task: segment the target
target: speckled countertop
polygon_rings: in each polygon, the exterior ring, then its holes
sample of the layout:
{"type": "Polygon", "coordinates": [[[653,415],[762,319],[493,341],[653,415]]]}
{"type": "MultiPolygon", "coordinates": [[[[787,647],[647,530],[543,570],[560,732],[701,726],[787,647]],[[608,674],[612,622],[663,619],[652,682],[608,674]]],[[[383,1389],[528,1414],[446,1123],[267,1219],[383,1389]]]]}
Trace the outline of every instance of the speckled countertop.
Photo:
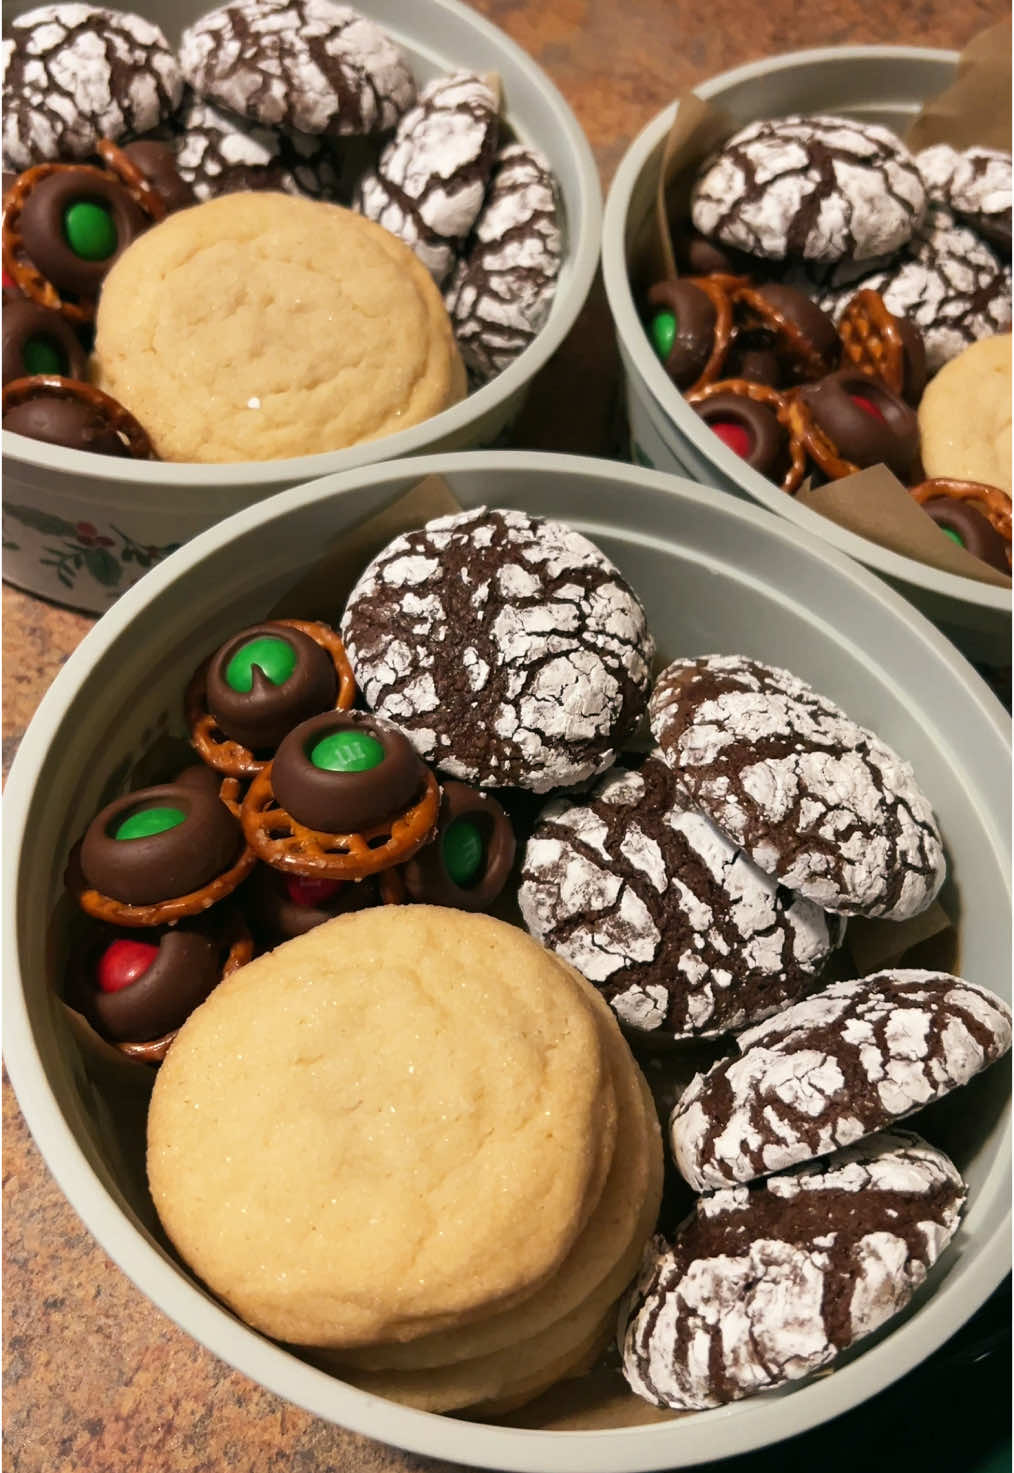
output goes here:
{"type": "MultiPolygon", "coordinates": [[[[151,1305],[94,1243],[48,1174],[4,1080],[4,1467],[11,1473],[272,1473],[378,1473],[451,1467],[433,1460],[413,1457],[326,1424],[265,1392],[197,1346],[151,1305]]],[[[538,60],[567,97],[592,143],[606,188],[626,146],[643,125],[681,89],[736,64],[782,51],[838,43],[906,43],[959,48],[1007,12],[1006,0],[817,0],[803,7],[797,0],[711,0],[707,6],[674,0],[478,0],[476,6],[538,60]]],[[[520,446],[603,454],[613,450],[618,364],[604,296],[598,283],[570,338],[538,380],[516,440],[520,446]]],[[[3,587],[3,734],[5,771],[39,699],[93,621],[3,587]]]]}

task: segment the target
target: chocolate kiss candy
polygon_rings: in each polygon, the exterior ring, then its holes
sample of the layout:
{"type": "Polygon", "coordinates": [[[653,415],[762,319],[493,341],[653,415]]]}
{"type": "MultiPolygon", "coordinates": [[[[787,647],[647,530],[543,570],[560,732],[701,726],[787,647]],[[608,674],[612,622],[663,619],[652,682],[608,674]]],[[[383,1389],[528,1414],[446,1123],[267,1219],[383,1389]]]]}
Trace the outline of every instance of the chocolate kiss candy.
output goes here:
{"type": "Polygon", "coordinates": [[[100,1035],[115,1042],[150,1042],[178,1028],[219,982],[222,972],[221,946],[212,936],[184,924],[155,934],[154,944],[127,937],[114,939],[98,956],[93,968],[94,982],[89,986],[86,978],[81,1002],[87,1016],[100,1035]]]}
{"type": "Polygon", "coordinates": [[[689,387],[699,377],[710,355],[713,343],[716,318],[715,308],[706,294],[688,281],[662,281],[650,288],[647,298],[652,313],[649,330],[655,350],[674,384],[679,388],[689,387]]]}
{"type": "Polygon", "coordinates": [[[500,894],[509,876],[515,855],[515,840],[511,823],[501,805],[487,794],[450,779],[443,784],[437,833],[433,841],[418,851],[400,870],[408,894],[416,901],[475,911],[488,909],[500,894]]]}
{"type": "Polygon", "coordinates": [[[723,441],[762,475],[772,476],[784,457],[787,442],[787,433],[773,412],[767,406],[731,392],[717,394],[694,405],[694,409],[723,441]]]}
{"type": "Polygon", "coordinates": [[[39,272],[61,293],[94,300],[110,267],[128,245],[152,223],[117,180],[88,165],[80,169],[68,167],[42,177],[25,195],[20,214],[19,228],[24,251],[39,272]]]}
{"type": "Polygon", "coordinates": [[[985,516],[968,502],[944,496],[934,498],[922,503],[923,510],[955,541],[973,555],[1005,574],[1010,571],[1007,555],[1007,544],[985,516]]]}
{"type": "Polygon", "coordinates": [[[206,676],[207,707],[226,736],[255,752],[273,750],[297,724],[333,706],[339,686],[333,662],[328,652],[302,631],[270,621],[246,629],[230,638],[212,657],[206,676]]]}
{"type": "Polygon", "coordinates": [[[53,374],[83,381],[86,371],[86,354],[74,330],[60,314],[26,298],[16,298],[5,303],[2,323],[3,357],[2,375],[4,384],[13,380],[39,374],[53,374]]]}
{"type": "Polygon", "coordinates": [[[304,721],[284,737],[271,768],[271,785],[277,803],[298,823],[322,833],[361,833],[407,808],[420,792],[427,771],[405,734],[391,723],[368,713],[331,711],[304,721]]]}
{"type": "Polygon", "coordinates": [[[243,847],[243,835],[237,822],[218,796],[219,778],[207,768],[191,768],[173,782],[143,789],[114,800],[91,821],[80,847],[80,866],[86,883],[101,894],[129,905],[149,905],[195,892],[231,868],[243,847]]]}
{"type": "Polygon", "coordinates": [[[853,368],[845,368],[800,389],[799,394],[819,428],[823,430],[843,458],[860,467],[868,467],[882,462],[900,478],[906,478],[919,453],[919,428],[916,414],[904,401],[878,381],[853,368]]]}

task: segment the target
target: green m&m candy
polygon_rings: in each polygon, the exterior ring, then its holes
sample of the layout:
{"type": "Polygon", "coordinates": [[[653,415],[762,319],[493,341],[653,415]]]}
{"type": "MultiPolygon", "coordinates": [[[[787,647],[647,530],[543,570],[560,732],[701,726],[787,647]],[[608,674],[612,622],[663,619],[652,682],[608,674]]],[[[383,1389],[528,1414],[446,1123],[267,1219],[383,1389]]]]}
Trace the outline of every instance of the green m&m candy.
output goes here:
{"type": "Polygon", "coordinates": [[[64,237],[74,254],[86,261],[100,261],[108,259],[116,250],[118,239],[117,230],[111,212],[106,206],[90,200],[78,200],[66,209],[63,221],[64,237]]]}
{"type": "Polygon", "coordinates": [[[150,837],[170,830],[184,823],[186,816],[183,810],[170,806],[156,806],[146,809],[141,809],[128,816],[116,829],[112,836],[116,841],[122,841],[150,837]]]}
{"type": "Polygon", "coordinates": [[[260,636],[242,645],[231,658],[224,672],[225,681],[232,690],[242,693],[250,692],[253,685],[253,666],[259,667],[267,679],[275,686],[281,686],[292,674],[297,664],[297,655],[291,644],[284,639],[270,636],[260,636]]]}
{"type": "Polygon", "coordinates": [[[650,325],[650,335],[657,356],[664,361],[669,357],[676,337],[677,325],[676,317],[672,312],[663,310],[655,314],[650,325]]]}
{"type": "Polygon", "coordinates": [[[22,361],[26,375],[47,374],[65,375],[67,371],[67,362],[65,354],[55,341],[47,337],[33,336],[26,341],[22,350],[22,361]]]}
{"type": "Polygon", "coordinates": [[[465,816],[453,821],[447,829],[442,839],[442,855],[445,869],[453,883],[463,888],[473,882],[482,871],[484,860],[484,845],[478,826],[465,816]]]}
{"type": "Polygon", "coordinates": [[[955,529],[947,527],[940,527],[944,534],[961,547],[965,546],[964,540],[955,529]]]}
{"type": "Polygon", "coordinates": [[[377,738],[363,731],[345,729],[330,733],[315,744],[309,753],[309,760],[314,767],[332,772],[362,772],[377,767],[385,758],[385,748],[377,738]]]}

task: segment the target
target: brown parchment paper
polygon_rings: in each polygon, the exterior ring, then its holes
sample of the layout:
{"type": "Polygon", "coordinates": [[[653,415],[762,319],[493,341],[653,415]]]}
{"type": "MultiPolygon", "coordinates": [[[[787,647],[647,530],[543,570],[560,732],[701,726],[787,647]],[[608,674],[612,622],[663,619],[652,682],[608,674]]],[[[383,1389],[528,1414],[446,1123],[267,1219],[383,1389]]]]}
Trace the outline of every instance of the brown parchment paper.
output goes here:
{"type": "MultiPolygon", "coordinates": [[[[1011,577],[983,563],[947,536],[910,496],[900,481],[882,465],[822,486],[798,491],[797,500],[846,529],[884,547],[935,568],[994,586],[1011,588],[1011,577]]],[[[906,140],[912,150],[945,141],[960,149],[973,144],[1009,149],[1011,145],[1011,36],[1009,20],[980,33],[961,54],[955,82],[940,95],[928,100],[909,130],[906,140]]],[[[642,291],[654,281],[678,276],[671,222],[689,221],[691,187],[700,165],[739,127],[728,114],[691,91],[680,95],[677,113],[661,155],[653,218],[643,239],[634,243],[631,265],[635,287],[642,291]]]]}
{"type": "MultiPolygon", "coordinates": [[[[395,536],[462,509],[445,481],[431,474],[379,512],[342,531],[263,617],[334,618],[367,564],[395,536]]],[[[498,1416],[476,1415],[476,1419],[521,1428],[565,1431],[619,1428],[674,1420],[683,1414],[657,1408],[631,1392],[619,1370],[615,1350],[610,1347],[586,1374],[562,1381],[526,1405],[498,1416]]],[[[105,1143],[112,1160],[143,1161],[145,1112],[155,1072],[150,1066],[128,1058],[99,1037],[80,1014],[63,1004],[63,1017],[77,1044],[80,1060],[109,1117],[118,1119],[123,1139],[105,1143]]],[[[940,947],[953,947],[953,928],[944,910],[937,904],[922,916],[905,923],[851,921],[835,975],[851,977],[909,960],[912,946],[938,948],[920,955],[919,964],[947,970],[940,947]]],[[[672,1097],[696,1071],[708,1067],[722,1050],[713,1040],[638,1059],[662,1113],[668,1113],[672,1097]]],[[[137,766],[150,782],[149,765],[163,777],[169,753],[180,766],[193,754],[176,739],[163,734],[137,766]]],[[[60,899],[52,930],[73,937],[83,921],[66,897],[60,899]]],[[[152,1230],[161,1235],[148,1204],[152,1230]]]]}
{"type": "Polygon", "coordinates": [[[957,149],[977,145],[1010,151],[1012,126],[1011,70],[1011,22],[1009,18],[977,34],[961,54],[954,83],[940,94],[927,102],[907,133],[905,141],[910,149],[917,151],[937,143],[948,143],[957,149]]]}
{"type": "Polygon", "coordinates": [[[877,465],[819,487],[801,488],[794,499],[843,527],[895,552],[912,557],[934,568],[995,586],[1011,588],[1011,578],[977,558],[944,534],[885,466],[877,465]]]}

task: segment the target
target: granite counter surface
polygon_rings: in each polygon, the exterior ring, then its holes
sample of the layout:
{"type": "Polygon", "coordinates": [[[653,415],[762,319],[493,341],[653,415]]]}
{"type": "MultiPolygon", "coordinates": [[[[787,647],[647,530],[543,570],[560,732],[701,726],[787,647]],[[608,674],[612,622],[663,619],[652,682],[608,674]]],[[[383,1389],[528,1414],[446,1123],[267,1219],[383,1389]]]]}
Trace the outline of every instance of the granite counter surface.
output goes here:
{"type": "MultiPolygon", "coordinates": [[[[318,1420],[255,1386],[198,1346],[150,1304],[97,1246],[64,1199],[39,1157],[6,1079],[4,1083],[4,1467],[11,1473],[311,1473],[404,1473],[452,1466],[402,1453],[318,1420]]],[[[643,125],[682,89],[741,62],[788,50],[839,43],[900,43],[961,48],[981,29],[1006,15],[1004,0],[819,0],[711,1],[707,6],[670,0],[478,0],[475,7],[506,31],[542,65],[568,99],[593,146],[606,188],[626,147],[643,125]]],[[[521,446],[608,455],[613,449],[619,367],[603,291],[599,283],[567,342],[537,381],[516,438],[521,446]]],[[[3,734],[5,771],[42,695],[93,620],[3,587],[3,734]]]]}

